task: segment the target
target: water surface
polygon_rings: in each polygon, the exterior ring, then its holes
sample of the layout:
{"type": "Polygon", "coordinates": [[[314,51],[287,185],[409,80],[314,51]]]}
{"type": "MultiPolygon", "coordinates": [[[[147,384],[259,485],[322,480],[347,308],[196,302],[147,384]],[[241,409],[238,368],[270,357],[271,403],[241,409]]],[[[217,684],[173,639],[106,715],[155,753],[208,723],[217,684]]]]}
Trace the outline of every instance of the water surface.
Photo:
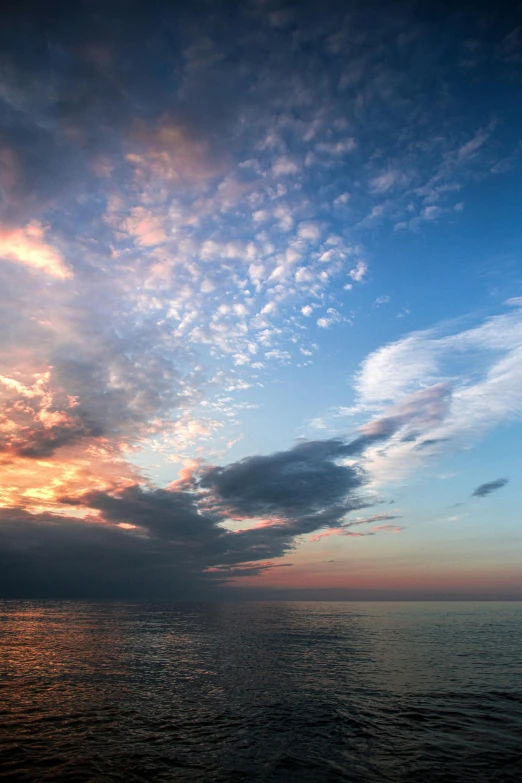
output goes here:
{"type": "Polygon", "coordinates": [[[297,602],[168,604],[0,601],[1,686],[0,715],[0,779],[12,781],[206,781],[394,781],[517,782],[522,780],[522,603],[331,603],[297,602]]]}

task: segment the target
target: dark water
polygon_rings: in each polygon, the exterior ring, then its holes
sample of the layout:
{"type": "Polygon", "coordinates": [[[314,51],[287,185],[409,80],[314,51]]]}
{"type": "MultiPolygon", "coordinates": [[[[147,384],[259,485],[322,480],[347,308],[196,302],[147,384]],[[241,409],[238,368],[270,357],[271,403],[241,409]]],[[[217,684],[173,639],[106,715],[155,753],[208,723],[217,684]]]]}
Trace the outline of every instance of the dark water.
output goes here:
{"type": "Polygon", "coordinates": [[[12,781],[295,781],[474,781],[522,781],[522,603],[275,603],[161,604],[0,602],[2,687],[0,706],[0,779],[12,781]]]}

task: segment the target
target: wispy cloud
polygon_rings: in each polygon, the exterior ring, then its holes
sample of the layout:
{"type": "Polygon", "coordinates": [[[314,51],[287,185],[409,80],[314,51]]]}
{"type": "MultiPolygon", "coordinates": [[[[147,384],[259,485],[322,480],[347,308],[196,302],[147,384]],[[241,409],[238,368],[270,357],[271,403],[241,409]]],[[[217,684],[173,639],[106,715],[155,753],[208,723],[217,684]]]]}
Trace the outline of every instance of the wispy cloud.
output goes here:
{"type": "Polygon", "coordinates": [[[492,428],[502,423],[519,418],[522,414],[522,311],[518,308],[512,312],[492,317],[474,327],[452,332],[448,324],[427,331],[415,332],[374,352],[363,363],[354,380],[359,404],[349,411],[340,410],[339,414],[378,415],[366,422],[362,428],[365,433],[391,425],[396,429],[385,448],[370,450],[368,468],[379,481],[403,477],[442,451],[470,445],[492,428]],[[455,361],[458,356],[458,369],[455,361]]]}
{"type": "Polygon", "coordinates": [[[476,497],[483,498],[505,486],[508,482],[508,479],[504,478],[500,478],[480,485],[476,488],[472,494],[472,497],[476,497]]]}

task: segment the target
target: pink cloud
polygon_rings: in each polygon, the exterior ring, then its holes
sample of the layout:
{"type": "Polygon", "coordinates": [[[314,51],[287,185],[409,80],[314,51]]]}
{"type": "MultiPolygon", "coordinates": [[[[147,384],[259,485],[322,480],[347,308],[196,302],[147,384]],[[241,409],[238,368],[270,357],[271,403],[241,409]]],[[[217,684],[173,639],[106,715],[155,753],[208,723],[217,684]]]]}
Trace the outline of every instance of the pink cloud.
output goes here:
{"type": "Polygon", "coordinates": [[[371,529],[375,532],[384,531],[398,533],[402,532],[405,528],[402,526],[398,526],[391,524],[382,524],[371,529]]]}
{"type": "Polygon", "coordinates": [[[332,529],[325,532],[310,536],[308,540],[312,542],[317,542],[326,537],[337,535],[351,537],[360,537],[374,534],[372,532],[368,533],[354,532],[349,531],[341,527],[339,528],[332,529]]]}
{"type": "Polygon", "coordinates": [[[61,255],[57,250],[44,241],[44,230],[39,222],[35,221],[22,228],[9,229],[5,228],[0,229],[0,257],[13,262],[19,263],[58,278],[64,279],[72,277],[71,271],[67,268],[61,255]]]}

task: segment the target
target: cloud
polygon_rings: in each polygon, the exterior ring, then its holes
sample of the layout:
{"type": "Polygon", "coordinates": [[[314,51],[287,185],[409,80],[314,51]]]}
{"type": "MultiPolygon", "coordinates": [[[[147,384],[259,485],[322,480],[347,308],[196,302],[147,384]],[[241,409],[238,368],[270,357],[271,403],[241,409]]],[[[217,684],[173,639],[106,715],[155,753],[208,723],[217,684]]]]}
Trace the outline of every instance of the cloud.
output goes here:
{"type": "MultiPolygon", "coordinates": [[[[64,446],[87,439],[108,438],[115,444],[121,437],[129,442],[157,428],[157,417],[167,418],[171,411],[186,402],[190,391],[188,383],[182,381],[175,363],[175,353],[165,357],[163,350],[164,340],[161,326],[146,325],[124,336],[109,328],[107,322],[96,327],[88,314],[86,323],[81,323],[82,311],[78,312],[81,328],[80,334],[53,335],[49,341],[40,345],[28,368],[9,368],[12,376],[4,375],[0,390],[4,406],[2,413],[2,447],[5,452],[38,458],[51,455],[64,446]],[[46,357],[48,362],[43,371],[35,371],[39,354],[41,363],[46,357]]],[[[13,359],[9,352],[3,359],[7,366],[13,359]]]]}
{"type": "Polygon", "coordinates": [[[0,560],[2,572],[0,578],[0,592],[4,597],[59,598],[126,598],[193,597],[209,589],[217,579],[202,572],[209,559],[202,553],[191,554],[189,546],[178,547],[161,537],[152,535],[145,536],[130,527],[102,524],[97,520],[85,521],[71,517],[42,514],[31,515],[21,509],[0,509],[0,560]]]}
{"type": "Polygon", "coordinates": [[[476,154],[478,150],[482,147],[491,134],[485,130],[480,130],[468,141],[458,149],[457,156],[458,161],[460,162],[476,154]]]}
{"type": "MultiPolygon", "coordinates": [[[[28,44],[20,47],[7,36],[4,99],[8,121],[0,152],[7,216],[12,204],[31,220],[10,221],[24,232],[44,215],[59,243],[22,255],[56,276],[79,276],[80,292],[88,275],[91,295],[103,301],[110,289],[122,310],[169,319],[169,328],[187,341],[230,355],[246,355],[262,322],[272,326],[291,307],[327,296],[333,280],[348,274],[348,286],[365,281],[366,262],[349,263],[350,253],[326,204],[345,203],[363,174],[383,186],[379,177],[421,167],[416,145],[385,145],[376,159],[350,157],[350,173],[343,166],[342,155],[362,148],[355,141],[371,121],[381,125],[386,139],[397,139],[396,128],[416,128],[419,101],[428,113],[422,57],[412,48],[419,69],[404,68],[396,56],[384,17],[376,26],[365,13],[358,20],[356,41],[346,30],[343,10],[332,4],[319,20],[313,4],[305,3],[293,13],[292,28],[297,36],[310,35],[311,52],[325,47],[335,55],[314,60],[286,42],[285,26],[278,35],[258,7],[227,20],[216,10],[201,24],[187,4],[175,12],[162,7],[160,27],[156,13],[134,8],[121,20],[110,5],[95,14],[85,5],[76,13],[53,10],[44,15],[35,3],[30,13],[12,8],[13,27],[28,44]],[[148,34],[155,41],[154,56],[140,45],[148,34]],[[52,43],[46,49],[40,46],[42,28],[52,43]],[[388,68],[375,70],[388,50],[388,68]],[[231,308],[227,314],[220,312],[224,296],[231,308]],[[177,31],[174,44],[168,32],[173,24],[177,31]],[[400,155],[416,159],[403,167],[400,155]],[[157,61],[167,64],[158,74],[157,61]],[[249,318],[232,307],[243,307],[249,318]],[[348,75],[360,75],[350,84],[348,75]]],[[[383,210],[382,204],[367,204],[353,196],[354,223],[365,213],[383,210]]],[[[433,120],[435,138],[444,137],[445,121],[436,111],[433,120]]],[[[394,30],[414,23],[406,11],[394,19],[394,30]]],[[[398,174],[394,189],[406,189],[406,180],[398,174]]],[[[422,115],[422,138],[430,118],[422,115]]],[[[458,143],[451,133],[454,150],[471,140],[458,143]]],[[[82,295],[66,303],[72,309],[82,295]]],[[[109,302],[101,318],[110,317],[109,302]]],[[[334,325],[331,317],[321,324],[334,325]]]]}
{"type": "Polygon", "coordinates": [[[377,193],[385,193],[391,189],[400,177],[399,172],[393,171],[387,171],[373,178],[370,182],[371,190],[377,193]]]}
{"type": "Polygon", "coordinates": [[[249,457],[226,467],[211,468],[202,475],[199,485],[210,492],[209,501],[233,516],[265,517],[278,519],[283,518],[297,531],[305,532],[330,520],[333,525],[349,510],[359,507],[362,502],[357,493],[364,484],[363,476],[357,468],[340,462],[347,457],[360,454],[367,441],[358,440],[348,443],[336,439],[329,441],[311,441],[298,444],[290,450],[267,456],[249,457]]]}
{"type": "MultiPolygon", "coordinates": [[[[317,325],[323,329],[327,329],[334,325],[334,324],[343,322],[348,320],[340,314],[335,308],[327,308],[327,315],[317,319],[317,325]]],[[[306,311],[304,314],[307,315],[306,311]]]]}
{"type": "MultiPolygon", "coordinates": [[[[341,440],[303,442],[284,452],[247,458],[223,467],[201,467],[195,464],[167,489],[135,484],[94,489],[77,487],[75,492],[55,497],[55,513],[16,506],[0,508],[0,594],[9,596],[72,597],[173,597],[215,594],[216,586],[241,576],[257,574],[274,566],[273,561],[292,550],[300,536],[322,528],[340,528],[346,514],[366,505],[362,493],[365,483],[364,473],[353,461],[372,439],[362,438],[347,443],[341,440]],[[233,531],[225,523],[232,518],[248,525],[233,531]]],[[[346,523],[343,527],[396,518],[387,514],[346,523]]]]}
{"type": "Polygon", "coordinates": [[[501,423],[518,419],[522,414],[522,311],[518,308],[508,313],[494,316],[470,328],[451,331],[449,324],[424,331],[414,332],[377,350],[364,360],[354,380],[359,402],[350,414],[375,415],[363,427],[363,431],[371,432],[389,422],[394,422],[395,431],[384,448],[370,448],[366,467],[377,481],[400,479],[422,466],[433,453],[471,445],[486,432],[501,423]]]}
{"type": "Polygon", "coordinates": [[[221,516],[198,509],[198,497],[191,492],[149,489],[134,485],[118,493],[98,491],[61,499],[66,509],[60,514],[39,513],[29,514],[21,508],[0,509],[0,561],[5,567],[0,578],[0,593],[4,595],[52,597],[140,597],[173,598],[215,595],[218,585],[238,575],[252,575],[273,566],[270,558],[279,557],[292,547],[294,535],[289,529],[255,529],[235,533],[220,526],[221,516]],[[66,513],[68,505],[72,510],[83,509],[92,515],[79,519],[66,513]]]}
{"type": "Polygon", "coordinates": [[[329,529],[308,537],[309,542],[318,542],[323,539],[332,536],[337,536],[358,537],[371,535],[372,536],[381,531],[394,532],[401,532],[404,528],[395,524],[391,524],[387,521],[401,518],[396,515],[374,515],[367,518],[351,520],[345,522],[338,527],[329,529]],[[355,526],[371,524],[377,522],[383,522],[383,524],[374,526],[369,532],[354,532],[350,529],[355,526]]]}
{"type": "Polygon", "coordinates": [[[197,138],[193,128],[183,127],[182,123],[174,117],[165,115],[152,127],[141,120],[134,121],[128,144],[135,150],[126,154],[126,159],[135,169],[135,175],[140,182],[151,179],[166,181],[172,186],[203,181],[224,172],[223,163],[217,156],[211,156],[208,138],[197,138]]]}
{"type": "Polygon", "coordinates": [[[340,535],[348,537],[358,537],[371,536],[376,534],[373,532],[354,532],[347,530],[343,528],[336,528],[338,529],[329,530],[322,533],[317,534],[310,536],[308,540],[313,543],[316,543],[322,540],[331,536],[335,536],[340,535]]]}
{"type": "Polygon", "coordinates": [[[72,274],[65,264],[63,259],[59,252],[44,241],[44,230],[39,222],[35,221],[22,228],[10,229],[6,228],[0,229],[0,259],[16,262],[59,279],[71,278],[72,274]]]}
{"type": "Polygon", "coordinates": [[[403,531],[405,527],[391,524],[383,524],[377,526],[373,528],[373,532],[385,531],[395,533],[399,533],[403,531]]]}
{"type": "Polygon", "coordinates": [[[272,172],[274,177],[278,177],[287,175],[296,174],[299,172],[299,167],[296,161],[291,159],[287,157],[281,157],[276,159],[274,163],[272,168],[272,172]]]}
{"type": "Polygon", "coordinates": [[[349,271],[350,278],[356,282],[362,282],[364,279],[368,271],[366,262],[362,260],[359,260],[354,268],[349,271]]]}
{"type": "Polygon", "coordinates": [[[22,2],[7,7],[1,31],[0,240],[0,463],[8,480],[0,488],[12,577],[19,587],[37,575],[44,595],[52,591],[52,569],[59,571],[63,592],[68,579],[85,593],[109,590],[139,594],[140,580],[154,594],[217,584],[208,568],[243,574],[290,550],[300,534],[340,523],[346,514],[364,502],[365,466],[375,468],[380,452],[408,460],[459,439],[464,420],[473,433],[518,412],[517,357],[511,338],[515,322],[498,326],[498,343],[479,350],[487,331],[445,343],[440,332],[418,333],[369,357],[358,379],[360,410],[372,418],[354,441],[321,441],[218,468],[198,468],[189,490],[160,490],[137,469],[152,456],[163,483],[172,459],[222,462],[219,450],[235,440],[241,407],[256,404],[236,397],[247,387],[262,387],[263,374],[311,355],[305,330],[345,323],[336,293],[366,282],[365,241],[378,222],[453,217],[457,192],[486,161],[495,126],[470,130],[467,115],[450,116],[426,89],[427,74],[445,74],[434,86],[455,107],[461,86],[453,79],[438,27],[425,22],[421,48],[403,33],[417,28],[418,18],[408,10],[366,9],[347,20],[343,5],[303,3],[288,11],[251,3],[245,13],[223,14],[219,4],[203,17],[188,2],[174,7],[132,4],[122,16],[119,4],[65,6],[22,2]],[[443,357],[474,350],[485,355],[481,388],[475,372],[455,381],[443,357]],[[247,518],[245,531],[224,531],[225,513],[247,518]],[[68,495],[77,505],[58,503],[68,495]]]}
{"type": "Polygon", "coordinates": [[[485,497],[503,487],[508,483],[508,479],[504,478],[501,478],[496,480],[482,484],[477,487],[472,494],[472,497],[485,497]]]}

